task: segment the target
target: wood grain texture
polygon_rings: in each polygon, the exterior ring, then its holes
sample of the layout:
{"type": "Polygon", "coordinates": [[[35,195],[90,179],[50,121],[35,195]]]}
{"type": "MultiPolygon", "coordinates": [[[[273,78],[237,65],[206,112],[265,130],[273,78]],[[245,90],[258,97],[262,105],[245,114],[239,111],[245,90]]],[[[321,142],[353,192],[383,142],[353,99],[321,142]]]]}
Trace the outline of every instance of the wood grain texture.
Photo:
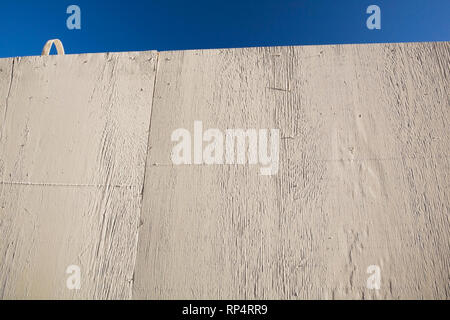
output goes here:
{"type": "Polygon", "coordinates": [[[450,251],[449,134],[450,108],[449,97],[450,43],[408,43],[390,44],[289,47],[166,52],[160,53],[154,99],[139,240],[132,298],[199,299],[402,298],[450,298],[450,251]],[[169,157],[174,143],[169,140],[174,129],[185,128],[193,132],[194,120],[202,120],[204,128],[279,128],[281,132],[279,173],[274,176],[261,176],[256,165],[173,165],[169,157]],[[367,269],[371,264],[381,267],[381,290],[366,289],[367,269]]]}
{"type": "MultiPolygon", "coordinates": [[[[2,113],[4,119],[0,144],[1,177],[0,188],[0,299],[27,298],[130,298],[136,247],[152,99],[157,57],[155,52],[139,53],[101,54],[18,58],[14,60],[14,69],[8,97],[8,109],[2,113]],[[66,267],[77,264],[81,269],[81,290],[67,290],[66,285],[66,267]]],[[[1,60],[2,67],[12,60],[1,60]]],[[[2,74],[2,95],[5,81],[2,74]]]]}
{"type": "Polygon", "coordinates": [[[0,299],[35,298],[158,299],[230,299],[437,298],[450,298],[450,159],[450,102],[449,91],[450,43],[422,43],[285,47],[78,55],[0,59],[0,299]],[[275,176],[260,176],[260,165],[173,165],[170,156],[172,149],[171,132],[184,127],[192,133],[195,120],[203,121],[203,129],[280,129],[280,168],[275,176]],[[81,266],[82,283],[80,291],[66,289],[67,265],[81,266]],[[368,265],[381,266],[381,290],[366,289],[368,265]]]}
{"type": "MultiPolygon", "coordinates": [[[[0,59],[0,142],[4,133],[6,114],[12,82],[13,70],[13,64],[14,58],[10,58],[6,59],[0,59]]],[[[4,164],[2,163],[0,158],[0,177],[2,176],[4,164]]]]}

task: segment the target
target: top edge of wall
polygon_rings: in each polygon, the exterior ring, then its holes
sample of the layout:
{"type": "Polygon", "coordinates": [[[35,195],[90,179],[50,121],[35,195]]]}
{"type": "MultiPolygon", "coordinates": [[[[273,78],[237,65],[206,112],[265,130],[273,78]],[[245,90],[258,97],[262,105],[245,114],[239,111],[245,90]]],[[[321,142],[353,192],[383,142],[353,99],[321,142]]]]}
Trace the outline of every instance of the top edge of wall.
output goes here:
{"type": "Polygon", "coordinates": [[[146,53],[155,54],[159,54],[159,52],[155,50],[144,50],[140,51],[125,51],[103,52],[81,53],[66,53],[63,55],[51,54],[53,55],[40,55],[22,56],[8,57],[0,58],[0,62],[1,60],[14,59],[20,59],[33,58],[40,59],[38,58],[46,59],[59,58],[63,59],[69,57],[79,56],[86,57],[94,55],[103,55],[106,57],[114,55],[127,54],[137,54],[146,53]]]}
{"type": "Polygon", "coordinates": [[[312,44],[298,45],[276,46],[253,46],[245,47],[223,48],[211,48],[203,49],[205,48],[191,49],[169,50],[143,50],[121,51],[100,52],[84,53],[67,53],[64,55],[53,55],[43,56],[39,55],[23,56],[8,57],[0,58],[0,60],[22,58],[28,58],[32,57],[37,58],[42,58],[46,59],[50,58],[72,56],[104,55],[108,56],[109,55],[129,53],[155,53],[153,54],[176,52],[182,51],[186,52],[199,51],[203,52],[214,51],[218,51],[220,52],[232,50],[241,50],[258,49],[269,48],[276,49],[290,47],[330,47],[353,46],[369,46],[402,45],[416,44],[421,43],[421,44],[444,43],[450,43],[450,41],[415,41],[409,42],[391,42],[357,43],[331,44],[318,44],[320,45],[312,44]]]}

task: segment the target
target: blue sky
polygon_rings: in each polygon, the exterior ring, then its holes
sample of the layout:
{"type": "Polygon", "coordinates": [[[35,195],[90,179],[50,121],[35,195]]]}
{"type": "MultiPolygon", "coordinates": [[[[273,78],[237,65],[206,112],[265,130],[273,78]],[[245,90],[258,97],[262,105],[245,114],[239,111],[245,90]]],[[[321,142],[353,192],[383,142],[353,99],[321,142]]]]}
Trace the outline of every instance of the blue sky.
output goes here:
{"type": "Polygon", "coordinates": [[[167,50],[287,45],[422,41],[450,41],[450,0],[267,0],[226,0],[222,1],[208,0],[189,1],[173,0],[61,0],[49,1],[27,0],[0,0],[0,31],[0,57],[39,55],[46,40],[53,38],[61,38],[67,53],[149,50],[167,50]],[[381,30],[369,30],[366,26],[366,8],[373,3],[381,8],[381,30]],[[78,5],[81,9],[81,30],[69,30],[66,25],[68,5],[78,5]]]}

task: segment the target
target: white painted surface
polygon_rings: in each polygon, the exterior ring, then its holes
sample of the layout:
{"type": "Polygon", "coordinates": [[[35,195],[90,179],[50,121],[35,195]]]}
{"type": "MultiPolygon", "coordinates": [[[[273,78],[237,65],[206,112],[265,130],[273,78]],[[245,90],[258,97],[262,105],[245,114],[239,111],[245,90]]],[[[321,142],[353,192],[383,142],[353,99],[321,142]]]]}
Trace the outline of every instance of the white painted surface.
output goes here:
{"type": "Polygon", "coordinates": [[[75,55],[60,57],[34,57],[14,59],[14,70],[0,149],[1,176],[0,193],[0,298],[130,298],[136,246],[153,88],[157,57],[154,52],[139,53],[75,55]],[[81,289],[72,291],[66,288],[66,268],[70,265],[79,265],[81,270],[81,289]]]}
{"type": "Polygon", "coordinates": [[[450,105],[449,92],[450,43],[389,44],[291,47],[104,54],[0,59],[0,255],[0,298],[115,298],[190,299],[411,298],[448,298],[450,294],[450,248],[449,137],[450,105]],[[192,131],[195,119],[203,122],[204,128],[280,128],[280,170],[276,176],[261,176],[257,165],[173,165],[170,159],[172,131],[180,127],[192,131]],[[72,264],[81,265],[82,287],[78,292],[66,289],[66,267],[72,264]],[[368,266],[380,266],[381,280],[380,290],[367,289],[368,266]]]}
{"type": "Polygon", "coordinates": [[[133,298],[197,299],[402,298],[449,298],[450,255],[449,130],[449,43],[444,43],[323,46],[163,52],[160,56],[154,100],[143,206],[133,298]],[[178,128],[188,128],[192,133],[194,120],[202,120],[205,128],[279,128],[281,132],[280,170],[277,176],[260,176],[258,166],[173,166],[170,160],[171,132],[178,128]],[[369,265],[378,265],[381,270],[381,287],[379,291],[366,289],[369,265]]]}

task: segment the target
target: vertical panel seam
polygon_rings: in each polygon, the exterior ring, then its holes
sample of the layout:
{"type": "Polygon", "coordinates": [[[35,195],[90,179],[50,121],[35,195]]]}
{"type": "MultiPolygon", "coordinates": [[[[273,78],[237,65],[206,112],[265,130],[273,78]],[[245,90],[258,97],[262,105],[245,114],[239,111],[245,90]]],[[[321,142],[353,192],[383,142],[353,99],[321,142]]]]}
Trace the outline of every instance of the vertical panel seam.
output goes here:
{"type": "Polygon", "coordinates": [[[138,213],[138,224],[135,249],[133,269],[133,273],[130,291],[130,296],[129,294],[130,301],[133,297],[133,291],[135,279],[135,271],[138,253],[139,239],[139,235],[141,223],[141,219],[143,203],[144,190],[145,186],[147,171],[147,165],[149,157],[150,151],[150,140],[152,124],[153,109],[154,105],[155,97],[155,93],[159,68],[159,61],[160,52],[156,50],[156,62],[154,72],[154,76],[152,98],[150,112],[149,127],[147,141],[146,154],[145,159],[143,176],[142,185],[140,196],[140,203],[138,213]]]}

